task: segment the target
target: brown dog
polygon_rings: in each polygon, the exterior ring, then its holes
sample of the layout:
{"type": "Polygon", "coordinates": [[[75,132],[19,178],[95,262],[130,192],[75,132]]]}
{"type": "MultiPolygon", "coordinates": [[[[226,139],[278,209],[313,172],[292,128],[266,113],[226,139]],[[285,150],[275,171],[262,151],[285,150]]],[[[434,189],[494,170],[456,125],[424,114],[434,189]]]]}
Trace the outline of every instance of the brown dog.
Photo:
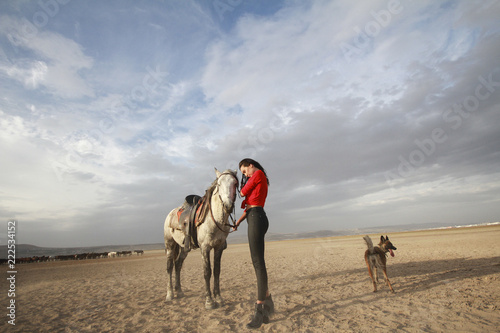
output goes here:
{"type": "Polygon", "coordinates": [[[376,283],[378,280],[377,268],[382,269],[387,284],[392,292],[394,292],[387,275],[386,268],[386,260],[387,253],[388,251],[393,258],[394,254],[393,250],[397,250],[390,241],[388,237],[381,236],[379,245],[374,248],[372,241],[368,235],[363,237],[365,241],[368,248],[365,252],[365,259],[370,277],[373,283],[374,288],[373,292],[377,291],[376,283]],[[371,272],[374,271],[374,274],[371,272]]]}

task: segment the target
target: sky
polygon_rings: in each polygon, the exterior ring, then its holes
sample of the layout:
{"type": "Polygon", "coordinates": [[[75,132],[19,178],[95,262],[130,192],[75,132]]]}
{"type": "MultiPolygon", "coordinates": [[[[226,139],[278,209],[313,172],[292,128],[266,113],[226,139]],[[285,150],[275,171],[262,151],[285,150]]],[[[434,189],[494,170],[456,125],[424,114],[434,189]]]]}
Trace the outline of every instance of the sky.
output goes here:
{"type": "MultiPolygon", "coordinates": [[[[458,225],[500,221],[500,1],[335,1],[157,0],[142,1],[54,0],[30,1],[0,1],[0,216],[5,222],[0,234],[0,245],[7,241],[7,221],[15,218],[17,242],[50,247],[69,247],[163,242],[163,223],[168,212],[181,204],[187,194],[203,194],[215,178],[215,170],[237,169],[239,160],[249,157],[260,162],[269,176],[270,186],[265,208],[270,221],[269,233],[283,233],[385,227],[417,223],[458,225]]],[[[242,214],[238,197],[236,215],[242,214]]]]}

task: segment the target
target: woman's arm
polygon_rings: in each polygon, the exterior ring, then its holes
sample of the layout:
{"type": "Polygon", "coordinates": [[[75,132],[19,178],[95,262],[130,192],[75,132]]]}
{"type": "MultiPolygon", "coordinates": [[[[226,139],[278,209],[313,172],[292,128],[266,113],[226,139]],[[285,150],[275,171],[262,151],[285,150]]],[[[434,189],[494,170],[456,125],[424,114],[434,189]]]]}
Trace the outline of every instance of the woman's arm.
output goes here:
{"type": "Polygon", "coordinates": [[[238,227],[245,218],[246,220],[246,211],[244,211],[242,215],[235,224],[233,228],[234,231],[236,231],[238,227]]]}
{"type": "Polygon", "coordinates": [[[248,180],[244,187],[241,189],[240,194],[242,197],[247,196],[263,179],[261,178],[265,177],[264,173],[260,170],[257,170],[248,180]]]}

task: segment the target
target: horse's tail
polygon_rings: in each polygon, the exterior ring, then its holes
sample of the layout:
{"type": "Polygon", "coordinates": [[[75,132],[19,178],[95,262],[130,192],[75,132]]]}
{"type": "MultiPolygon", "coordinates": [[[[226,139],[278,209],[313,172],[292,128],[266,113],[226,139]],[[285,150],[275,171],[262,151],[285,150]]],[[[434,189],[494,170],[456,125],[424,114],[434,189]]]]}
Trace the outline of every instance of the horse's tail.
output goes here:
{"type": "Polygon", "coordinates": [[[367,235],[363,237],[364,240],[367,246],[370,253],[373,253],[374,252],[374,248],[371,238],[367,235]]]}

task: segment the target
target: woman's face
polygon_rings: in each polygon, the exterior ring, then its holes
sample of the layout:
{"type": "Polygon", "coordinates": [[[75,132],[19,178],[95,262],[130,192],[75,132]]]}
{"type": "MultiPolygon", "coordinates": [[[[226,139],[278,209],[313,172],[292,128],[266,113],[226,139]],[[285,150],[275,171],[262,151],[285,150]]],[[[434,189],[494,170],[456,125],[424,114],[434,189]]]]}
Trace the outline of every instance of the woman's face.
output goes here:
{"type": "Polygon", "coordinates": [[[245,175],[248,178],[252,177],[253,173],[258,169],[252,164],[247,165],[249,166],[241,166],[240,170],[244,176],[245,175]]]}

